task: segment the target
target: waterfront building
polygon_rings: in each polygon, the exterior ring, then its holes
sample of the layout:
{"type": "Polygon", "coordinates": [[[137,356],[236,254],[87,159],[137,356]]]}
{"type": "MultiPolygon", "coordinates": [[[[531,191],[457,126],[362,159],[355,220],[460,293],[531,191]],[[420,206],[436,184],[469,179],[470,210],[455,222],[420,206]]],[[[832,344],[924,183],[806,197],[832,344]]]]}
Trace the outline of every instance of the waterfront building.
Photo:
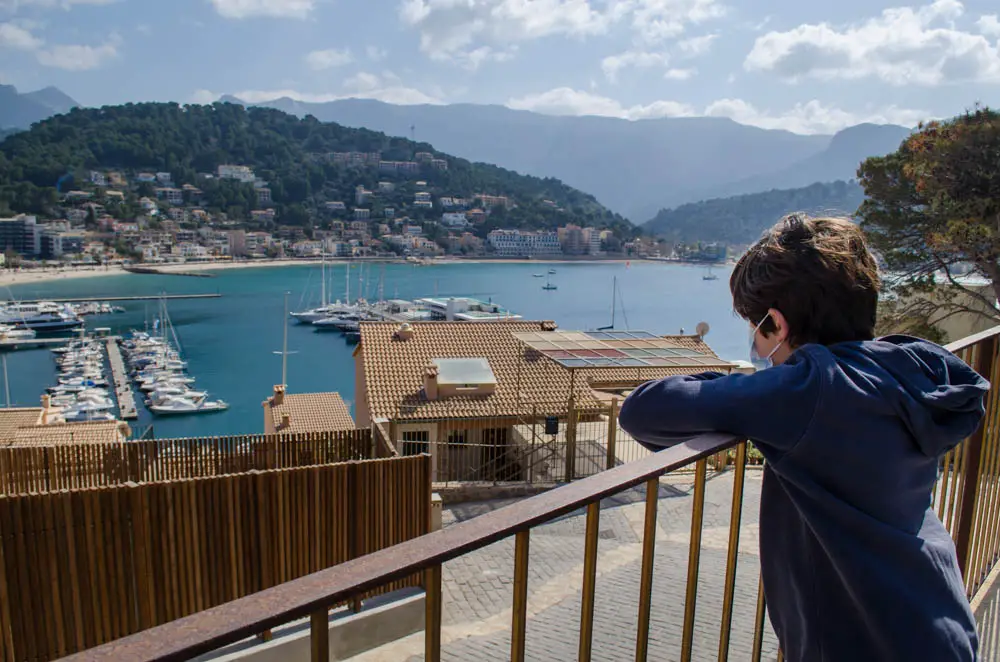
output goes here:
{"type": "Polygon", "coordinates": [[[490,232],[487,237],[487,241],[495,254],[500,257],[537,257],[562,255],[563,251],[556,232],[533,232],[499,229],[490,232]]]}
{"type": "Polygon", "coordinates": [[[41,227],[37,223],[37,218],[32,215],[21,214],[11,218],[0,218],[0,252],[12,251],[21,255],[34,255],[40,252],[40,246],[36,241],[36,230],[40,231],[41,227]]]}

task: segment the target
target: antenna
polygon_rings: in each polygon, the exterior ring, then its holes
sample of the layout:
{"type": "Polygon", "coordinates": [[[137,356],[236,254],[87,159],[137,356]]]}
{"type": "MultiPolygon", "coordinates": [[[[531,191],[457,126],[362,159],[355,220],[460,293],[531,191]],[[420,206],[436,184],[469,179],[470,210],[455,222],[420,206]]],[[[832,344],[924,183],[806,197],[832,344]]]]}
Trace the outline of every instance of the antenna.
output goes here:
{"type": "Polygon", "coordinates": [[[289,292],[286,291],[284,297],[283,335],[283,347],[281,352],[274,351],[273,354],[282,355],[282,372],[281,385],[287,388],[287,356],[298,352],[289,352],[287,347],[288,343],[288,300],[289,292]]]}
{"type": "Polygon", "coordinates": [[[617,296],[617,276],[615,276],[613,280],[613,287],[612,310],[611,322],[610,326],[602,327],[597,328],[598,331],[613,330],[615,327],[615,316],[617,305],[616,294],[617,296]]]}

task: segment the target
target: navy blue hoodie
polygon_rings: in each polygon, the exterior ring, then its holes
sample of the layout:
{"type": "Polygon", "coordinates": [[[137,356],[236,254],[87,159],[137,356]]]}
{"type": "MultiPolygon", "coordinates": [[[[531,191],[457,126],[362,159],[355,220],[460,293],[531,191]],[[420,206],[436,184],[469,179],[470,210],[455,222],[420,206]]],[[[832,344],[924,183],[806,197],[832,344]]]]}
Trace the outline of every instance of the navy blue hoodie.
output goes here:
{"type": "Polygon", "coordinates": [[[765,594],[772,623],[789,662],[975,661],[978,641],[951,537],[929,505],[941,455],[972,433],[981,421],[989,383],[954,355],[934,344],[901,335],[872,341],[802,346],[782,365],[750,375],[703,374],[668,378],[641,386],[627,398],[620,412],[620,426],[654,451],[704,432],[726,432],[752,439],[766,458],[760,510],[760,555],[765,594]]]}

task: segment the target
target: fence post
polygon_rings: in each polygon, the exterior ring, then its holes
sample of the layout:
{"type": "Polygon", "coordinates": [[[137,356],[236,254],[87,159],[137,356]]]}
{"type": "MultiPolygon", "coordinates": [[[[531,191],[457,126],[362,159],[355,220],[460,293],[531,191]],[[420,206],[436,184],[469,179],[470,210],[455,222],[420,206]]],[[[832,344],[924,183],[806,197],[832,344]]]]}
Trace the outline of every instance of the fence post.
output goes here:
{"type": "MultiPolygon", "coordinates": [[[[996,414],[990,406],[980,426],[966,442],[962,472],[963,476],[955,538],[956,549],[961,572],[964,578],[968,566],[971,549],[971,538],[975,520],[975,510],[978,493],[983,441],[986,427],[996,414]]],[[[997,336],[991,336],[979,342],[974,369],[988,379],[992,374],[992,367],[996,357],[997,336]]]]}
{"type": "Polygon", "coordinates": [[[613,397],[610,407],[607,440],[606,471],[611,469],[617,464],[616,451],[616,441],[618,422],[618,399],[613,397]]]}
{"type": "MultiPolygon", "coordinates": [[[[359,463],[351,460],[347,468],[347,491],[350,507],[348,511],[356,514],[350,520],[348,527],[348,539],[349,559],[353,560],[362,555],[361,548],[361,537],[362,527],[364,523],[359,515],[362,511],[359,507],[362,497],[359,476],[359,463]]],[[[361,610],[362,602],[360,594],[351,597],[350,608],[353,613],[357,613],[361,610]]]]}
{"type": "Polygon", "coordinates": [[[571,396],[566,428],[566,482],[570,482],[575,479],[576,449],[576,444],[577,412],[574,399],[571,396]]]}

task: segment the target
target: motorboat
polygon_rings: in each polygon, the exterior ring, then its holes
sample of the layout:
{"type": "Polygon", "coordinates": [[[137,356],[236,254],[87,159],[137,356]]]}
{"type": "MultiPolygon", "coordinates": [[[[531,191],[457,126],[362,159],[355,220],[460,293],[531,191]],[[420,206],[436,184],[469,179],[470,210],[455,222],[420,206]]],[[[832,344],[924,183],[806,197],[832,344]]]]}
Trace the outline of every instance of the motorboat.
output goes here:
{"type": "Polygon", "coordinates": [[[52,302],[40,302],[36,303],[11,303],[0,308],[0,324],[13,326],[19,329],[27,329],[42,333],[66,331],[81,327],[85,323],[69,306],[61,307],[52,302]]]}
{"type": "Polygon", "coordinates": [[[353,331],[359,331],[361,322],[372,318],[368,316],[356,313],[352,313],[345,315],[328,317],[315,322],[312,324],[320,330],[353,331]]]}
{"type": "Polygon", "coordinates": [[[0,341],[28,340],[36,338],[37,333],[33,329],[25,328],[18,328],[12,325],[0,325],[0,341]]]}
{"type": "Polygon", "coordinates": [[[74,409],[67,409],[59,413],[67,422],[84,422],[107,421],[116,421],[115,415],[106,411],[90,411],[74,409]]]}
{"type": "Polygon", "coordinates": [[[178,415],[216,412],[228,410],[228,404],[221,400],[214,401],[200,400],[194,400],[185,398],[173,397],[168,397],[163,400],[153,404],[149,405],[150,411],[157,415],[178,415]]]}

